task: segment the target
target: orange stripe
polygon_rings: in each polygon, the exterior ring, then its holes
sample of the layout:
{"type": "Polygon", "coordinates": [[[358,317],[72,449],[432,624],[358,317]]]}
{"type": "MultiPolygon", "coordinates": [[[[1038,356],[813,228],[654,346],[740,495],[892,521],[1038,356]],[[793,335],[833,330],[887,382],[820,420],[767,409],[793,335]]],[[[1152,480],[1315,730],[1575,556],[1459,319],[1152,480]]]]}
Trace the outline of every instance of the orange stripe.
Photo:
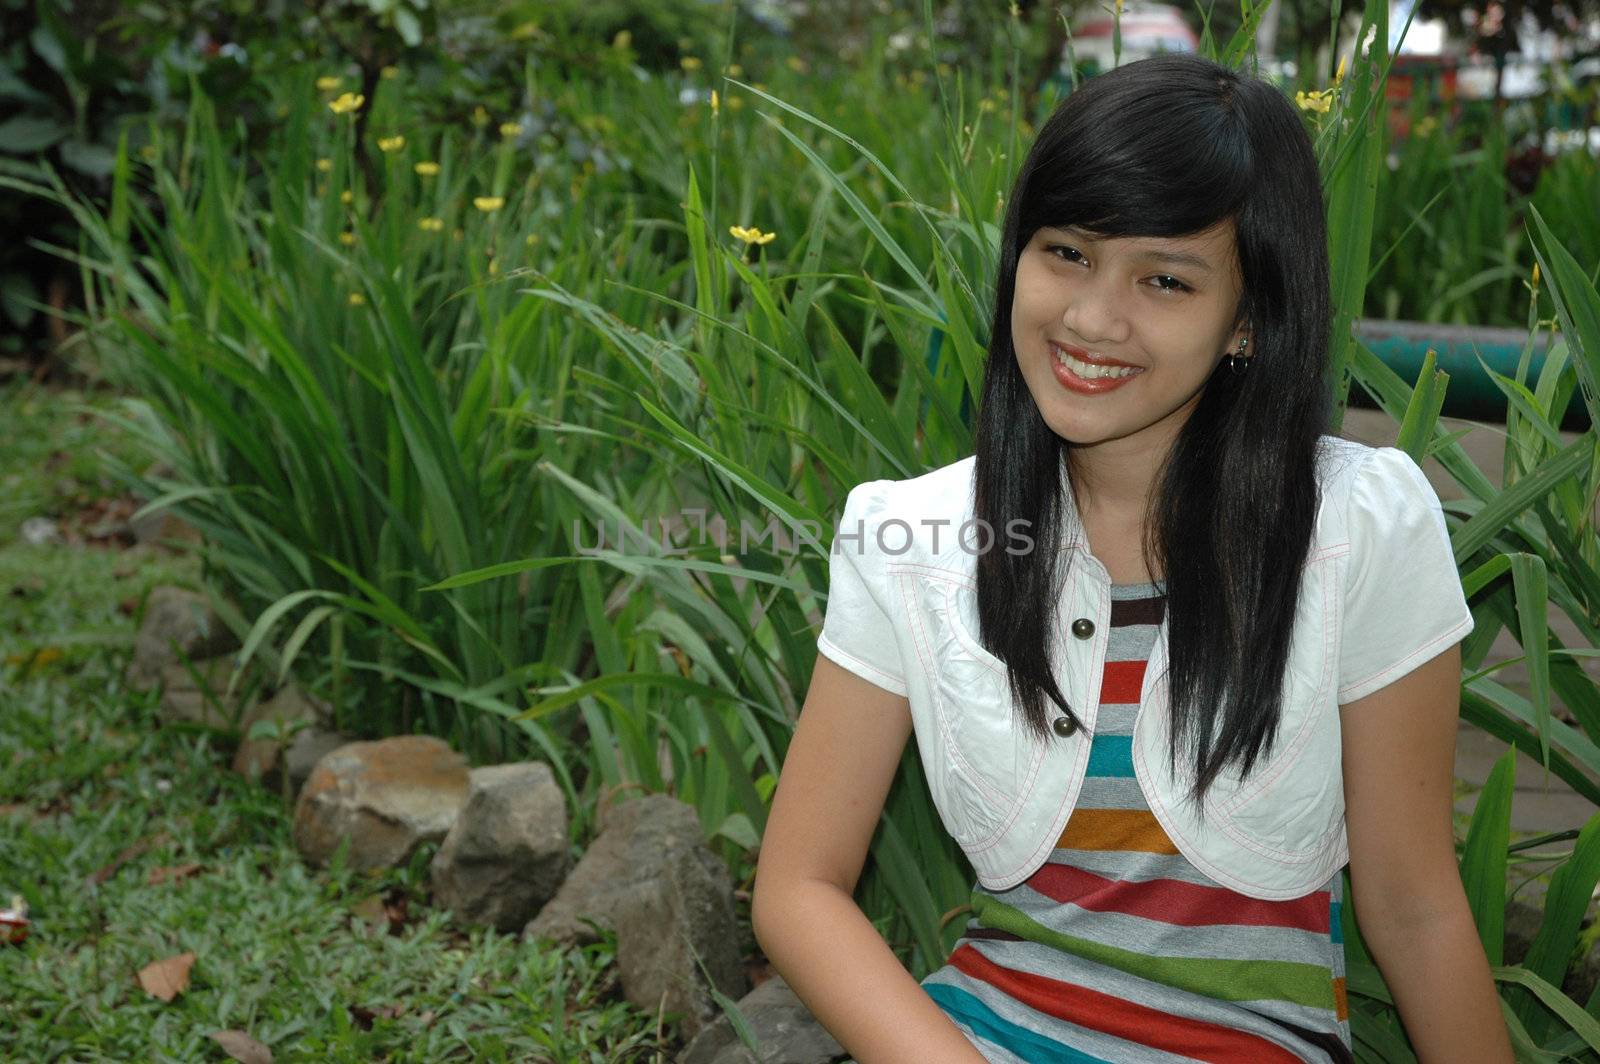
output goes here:
{"type": "Polygon", "coordinates": [[[1332,980],[1336,1011],[1336,1017],[1341,1023],[1348,1018],[1348,1010],[1346,990],[1346,981],[1344,977],[1337,977],[1332,980]]]}
{"type": "Polygon", "coordinates": [[[1059,848],[1130,851],[1174,855],[1180,853],[1149,810],[1099,809],[1075,809],[1056,844],[1059,848]]]}

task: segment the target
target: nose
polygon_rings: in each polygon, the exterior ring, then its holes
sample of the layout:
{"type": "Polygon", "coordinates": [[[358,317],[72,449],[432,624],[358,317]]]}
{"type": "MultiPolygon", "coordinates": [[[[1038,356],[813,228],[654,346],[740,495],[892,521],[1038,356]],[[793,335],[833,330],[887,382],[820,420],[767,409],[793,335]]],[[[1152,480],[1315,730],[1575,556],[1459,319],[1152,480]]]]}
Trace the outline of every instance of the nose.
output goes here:
{"type": "Polygon", "coordinates": [[[1131,334],[1131,321],[1123,300],[1125,296],[1111,272],[1090,270],[1073,285],[1062,318],[1063,326],[1087,345],[1125,343],[1131,334]]]}

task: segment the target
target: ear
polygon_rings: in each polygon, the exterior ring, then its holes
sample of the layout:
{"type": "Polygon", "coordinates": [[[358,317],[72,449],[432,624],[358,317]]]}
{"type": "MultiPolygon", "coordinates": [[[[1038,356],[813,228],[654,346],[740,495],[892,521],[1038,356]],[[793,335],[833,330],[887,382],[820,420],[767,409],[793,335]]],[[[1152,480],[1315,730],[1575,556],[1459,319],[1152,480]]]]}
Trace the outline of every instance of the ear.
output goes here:
{"type": "Polygon", "coordinates": [[[1241,321],[1230,336],[1228,342],[1227,350],[1234,353],[1238,352],[1241,340],[1247,341],[1246,354],[1253,353],[1249,350],[1254,344],[1252,331],[1248,322],[1241,321]]]}

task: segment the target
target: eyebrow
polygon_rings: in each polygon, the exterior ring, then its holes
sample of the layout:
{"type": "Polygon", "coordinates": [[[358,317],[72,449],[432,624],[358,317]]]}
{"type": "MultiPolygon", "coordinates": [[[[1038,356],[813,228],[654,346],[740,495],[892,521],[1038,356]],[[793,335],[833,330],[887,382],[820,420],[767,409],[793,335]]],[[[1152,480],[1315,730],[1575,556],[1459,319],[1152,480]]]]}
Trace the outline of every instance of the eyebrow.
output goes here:
{"type": "MultiPolygon", "coordinates": [[[[1204,259],[1191,253],[1168,249],[1154,248],[1136,252],[1137,257],[1150,261],[1188,267],[1201,272],[1208,273],[1214,272],[1213,267],[1204,259]]],[[[1040,228],[1059,233],[1068,238],[1095,244],[1095,238],[1074,227],[1043,226],[1040,228]]]]}

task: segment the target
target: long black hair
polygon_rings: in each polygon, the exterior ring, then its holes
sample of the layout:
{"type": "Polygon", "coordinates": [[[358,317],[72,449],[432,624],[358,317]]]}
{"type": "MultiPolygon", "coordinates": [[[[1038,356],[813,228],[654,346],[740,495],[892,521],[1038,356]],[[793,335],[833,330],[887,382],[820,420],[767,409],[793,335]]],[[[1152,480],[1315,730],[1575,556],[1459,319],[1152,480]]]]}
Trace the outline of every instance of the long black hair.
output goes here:
{"type": "MultiPolygon", "coordinates": [[[[1175,771],[1180,745],[1194,769],[1192,798],[1200,803],[1214,778],[1233,763],[1243,778],[1270,751],[1276,735],[1301,571],[1313,534],[1318,498],[1315,469],[1318,440],[1329,424],[1331,400],[1325,379],[1331,300],[1321,180],[1312,145],[1298,114],[1277,87],[1194,54],[1163,54],[1091,77],[1061,103],[1040,130],[1016,177],[1004,221],[986,372],[976,425],[974,514],[995,529],[1025,518],[1037,544],[1057,544],[1065,531],[1062,470],[1074,493],[1073,446],[1047,426],[1023,379],[1012,344],[1011,309],[1019,254],[1041,226],[1076,226],[1101,236],[1178,236],[1199,233],[1232,218],[1243,288],[1234,325],[1249,325],[1251,359],[1241,372],[1215,371],[1156,476],[1142,549],[1150,573],[1163,573],[1167,600],[1171,721],[1168,761],[1175,771]]],[[[1007,664],[1010,687],[1027,728],[1048,742],[1046,695],[1082,727],[1051,674],[1050,646],[1061,626],[1055,613],[1064,579],[1057,548],[1020,553],[992,549],[977,555],[979,641],[1007,664]]]]}

